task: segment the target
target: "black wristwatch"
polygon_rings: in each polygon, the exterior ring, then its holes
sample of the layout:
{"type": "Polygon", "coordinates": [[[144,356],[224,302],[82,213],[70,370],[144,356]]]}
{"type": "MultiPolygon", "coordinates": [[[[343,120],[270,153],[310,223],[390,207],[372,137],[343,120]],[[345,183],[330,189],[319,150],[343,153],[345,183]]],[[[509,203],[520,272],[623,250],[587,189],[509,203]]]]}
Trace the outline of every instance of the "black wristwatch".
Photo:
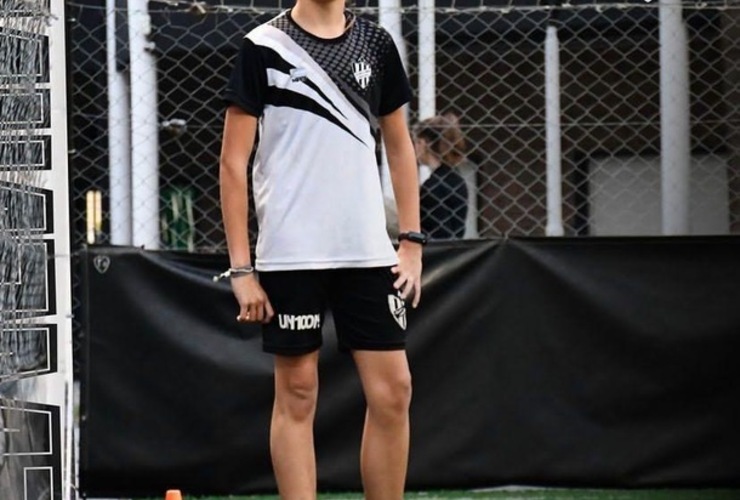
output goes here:
{"type": "Polygon", "coordinates": [[[422,245],[425,245],[428,241],[428,236],[421,232],[408,231],[410,232],[404,232],[399,234],[398,237],[399,242],[405,240],[422,245]]]}

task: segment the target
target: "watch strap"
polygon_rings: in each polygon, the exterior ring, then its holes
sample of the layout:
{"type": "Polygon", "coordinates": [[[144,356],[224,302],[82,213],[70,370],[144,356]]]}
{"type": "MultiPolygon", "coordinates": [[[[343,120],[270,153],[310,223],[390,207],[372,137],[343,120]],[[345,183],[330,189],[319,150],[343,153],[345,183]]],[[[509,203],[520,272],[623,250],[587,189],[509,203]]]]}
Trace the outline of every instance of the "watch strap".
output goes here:
{"type": "Polygon", "coordinates": [[[426,244],[428,240],[428,236],[425,233],[412,231],[403,232],[398,235],[398,241],[404,241],[404,240],[408,241],[422,245],[426,244]]]}

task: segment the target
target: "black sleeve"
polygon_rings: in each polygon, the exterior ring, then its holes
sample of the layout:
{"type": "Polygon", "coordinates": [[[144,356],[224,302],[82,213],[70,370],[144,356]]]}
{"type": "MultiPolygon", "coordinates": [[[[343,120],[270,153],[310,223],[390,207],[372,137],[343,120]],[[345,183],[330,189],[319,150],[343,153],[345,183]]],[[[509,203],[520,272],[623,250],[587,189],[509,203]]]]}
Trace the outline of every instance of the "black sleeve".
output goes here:
{"type": "Polygon", "coordinates": [[[409,81],[396,46],[390,34],[385,32],[386,41],[385,54],[383,62],[384,67],[381,85],[381,90],[379,110],[379,116],[383,116],[391,113],[410,101],[412,95],[409,81]]]}
{"type": "Polygon", "coordinates": [[[264,106],[267,84],[266,70],[258,47],[248,38],[244,38],[241,48],[235,60],[231,75],[223,96],[224,102],[228,105],[236,105],[248,113],[257,117],[261,116],[264,106]]]}

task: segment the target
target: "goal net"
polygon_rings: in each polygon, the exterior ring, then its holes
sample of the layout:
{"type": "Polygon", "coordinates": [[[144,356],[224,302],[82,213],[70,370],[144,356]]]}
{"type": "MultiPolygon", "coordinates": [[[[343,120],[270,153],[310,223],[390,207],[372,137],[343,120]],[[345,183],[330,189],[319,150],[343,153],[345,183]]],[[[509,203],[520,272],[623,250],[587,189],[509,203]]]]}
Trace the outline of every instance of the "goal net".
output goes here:
{"type": "Polygon", "coordinates": [[[71,464],[70,373],[67,369],[70,359],[70,288],[68,192],[66,154],[65,74],[63,4],[55,0],[0,0],[0,499],[67,499],[71,464]]]}

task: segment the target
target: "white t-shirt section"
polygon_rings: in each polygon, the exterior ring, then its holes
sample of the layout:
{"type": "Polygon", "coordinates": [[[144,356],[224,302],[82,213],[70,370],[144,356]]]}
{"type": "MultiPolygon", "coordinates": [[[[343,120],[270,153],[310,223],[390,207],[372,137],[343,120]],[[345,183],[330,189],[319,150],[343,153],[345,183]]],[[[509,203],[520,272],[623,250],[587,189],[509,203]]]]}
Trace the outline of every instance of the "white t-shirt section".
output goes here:
{"type": "Polygon", "coordinates": [[[375,150],[376,142],[367,119],[353,105],[320,65],[286,33],[272,26],[264,25],[247,35],[256,45],[272,48],[294,68],[289,75],[276,68],[268,68],[266,76],[269,87],[310,99],[320,112],[267,102],[260,120],[260,140],[253,169],[253,192],[259,225],[255,267],[261,271],[269,271],[388,266],[397,264],[397,257],[387,233],[382,191],[375,150]],[[306,81],[320,85],[320,93],[306,81]]]}
{"type": "Polygon", "coordinates": [[[397,256],[386,232],[382,193],[373,151],[358,141],[327,141],[326,136],[335,130],[327,130],[326,121],[313,114],[283,107],[266,106],[263,120],[278,123],[293,122],[293,129],[309,136],[299,143],[278,130],[262,130],[262,142],[254,164],[253,190],[260,228],[256,252],[256,268],[261,271],[282,270],[389,266],[397,263],[397,256]]]}

